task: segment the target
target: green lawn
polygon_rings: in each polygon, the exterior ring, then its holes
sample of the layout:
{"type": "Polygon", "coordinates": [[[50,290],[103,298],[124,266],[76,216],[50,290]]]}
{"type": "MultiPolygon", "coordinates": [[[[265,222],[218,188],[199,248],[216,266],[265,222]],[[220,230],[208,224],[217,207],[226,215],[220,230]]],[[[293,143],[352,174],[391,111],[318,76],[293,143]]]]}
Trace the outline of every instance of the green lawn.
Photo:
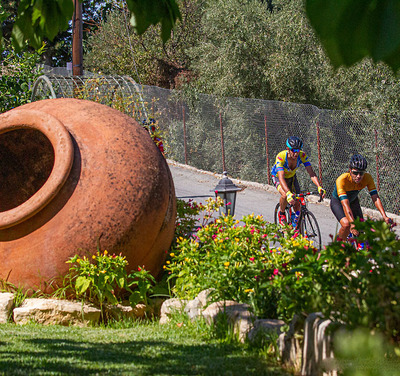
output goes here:
{"type": "Polygon", "coordinates": [[[0,324],[0,375],[154,375],[270,375],[289,375],[273,366],[255,350],[251,350],[242,345],[225,343],[212,338],[194,326],[185,324],[181,327],[174,325],[161,325],[157,323],[139,324],[132,323],[124,328],[84,328],[34,325],[18,326],[14,324],[0,324]]]}

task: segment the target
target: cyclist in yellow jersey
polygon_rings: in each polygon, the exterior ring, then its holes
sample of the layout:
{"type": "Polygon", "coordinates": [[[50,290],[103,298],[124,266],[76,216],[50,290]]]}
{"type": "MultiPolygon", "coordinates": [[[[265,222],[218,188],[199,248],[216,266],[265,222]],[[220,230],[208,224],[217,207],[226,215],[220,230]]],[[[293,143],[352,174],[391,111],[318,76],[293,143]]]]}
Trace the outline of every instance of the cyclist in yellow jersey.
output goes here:
{"type": "Polygon", "coordinates": [[[311,179],[318,188],[318,192],[324,197],[325,195],[325,191],[320,184],[317,177],[305,152],[301,150],[303,145],[302,140],[294,136],[292,136],[287,139],[286,144],[287,148],[278,154],[274,165],[271,171],[272,180],[279,193],[281,194],[280,201],[280,211],[278,214],[279,223],[283,224],[287,222],[285,211],[287,203],[294,204],[295,211],[299,213],[300,207],[300,203],[294,200],[293,195],[295,193],[300,193],[300,189],[296,174],[298,168],[303,164],[311,179]]]}
{"type": "Polygon", "coordinates": [[[338,238],[346,240],[350,232],[357,237],[358,233],[354,227],[354,223],[355,218],[363,218],[362,212],[358,197],[359,192],[364,188],[367,187],[372,200],[382,216],[385,222],[389,224],[393,223],[391,219],[386,214],[379,196],[373,179],[370,174],[365,172],[367,165],[366,159],[361,154],[356,154],[351,157],[349,167],[349,171],[339,176],[336,181],[331,200],[331,209],[341,226],[338,233],[338,238]]]}

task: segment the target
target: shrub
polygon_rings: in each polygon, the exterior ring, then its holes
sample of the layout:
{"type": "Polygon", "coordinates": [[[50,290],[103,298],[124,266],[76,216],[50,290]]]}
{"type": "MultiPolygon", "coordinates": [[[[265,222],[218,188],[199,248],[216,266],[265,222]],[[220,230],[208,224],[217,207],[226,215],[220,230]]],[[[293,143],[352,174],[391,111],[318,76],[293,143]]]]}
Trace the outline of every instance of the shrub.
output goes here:
{"type": "MultiPolygon", "coordinates": [[[[170,254],[171,259],[164,268],[170,273],[169,278],[173,283],[173,291],[176,296],[183,298],[193,298],[201,291],[208,288],[214,288],[215,299],[229,299],[250,304],[257,315],[272,318],[276,318],[278,314],[277,307],[281,292],[274,282],[275,277],[282,272],[294,256],[294,251],[299,247],[310,247],[309,241],[300,237],[286,239],[275,224],[267,223],[262,216],[256,216],[252,214],[242,218],[241,223],[232,216],[222,216],[198,230],[195,236],[191,238],[179,238],[177,245],[170,254]]],[[[289,231],[290,236],[294,233],[289,231]]]]}

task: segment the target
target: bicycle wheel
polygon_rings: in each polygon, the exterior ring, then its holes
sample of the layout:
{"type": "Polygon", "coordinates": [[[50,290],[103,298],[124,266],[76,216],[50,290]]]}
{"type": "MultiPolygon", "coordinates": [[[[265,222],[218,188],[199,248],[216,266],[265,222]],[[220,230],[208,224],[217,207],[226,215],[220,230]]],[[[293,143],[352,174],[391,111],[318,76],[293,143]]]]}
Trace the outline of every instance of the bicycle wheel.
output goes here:
{"type": "Polygon", "coordinates": [[[317,220],[312,212],[308,211],[302,215],[302,217],[300,220],[300,231],[301,235],[311,241],[313,241],[313,245],[316,249],[321,250],[322,243],[320,229],[317,220]]]}
{"type": "MultiPolygon", "coordinates": [[[[274,222],[275,224],[279,224],[278,215],[278,211],[280,211],[280,204],[278,203],[275,208],[274,213],[274,222]]],[[[286,219],[289,224],[291,219],[290,212],[290,208],[288,207],[287,206],[285,211],[286,213],[286,219]]]]}

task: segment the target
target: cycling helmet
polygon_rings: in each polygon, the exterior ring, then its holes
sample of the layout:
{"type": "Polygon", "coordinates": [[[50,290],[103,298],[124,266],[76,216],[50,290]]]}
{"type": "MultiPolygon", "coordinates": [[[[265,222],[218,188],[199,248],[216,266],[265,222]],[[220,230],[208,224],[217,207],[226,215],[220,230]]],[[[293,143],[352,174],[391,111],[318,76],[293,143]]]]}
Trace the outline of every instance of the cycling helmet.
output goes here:
{"type": "Polygon", "coordinates": [[[303,145],[303,143],[301,139],[295,136],[291,136],[286,140],[286,144],[289,149],[301,149],[303,145]]]}
{"type": "Polygon", "coordinates": [[[349,165],[350,169],[365,170],[367,169],[367,161],[362,155],[358,154],[354,154],[351,158],[350,160],[350,164],[349,165]]]}

